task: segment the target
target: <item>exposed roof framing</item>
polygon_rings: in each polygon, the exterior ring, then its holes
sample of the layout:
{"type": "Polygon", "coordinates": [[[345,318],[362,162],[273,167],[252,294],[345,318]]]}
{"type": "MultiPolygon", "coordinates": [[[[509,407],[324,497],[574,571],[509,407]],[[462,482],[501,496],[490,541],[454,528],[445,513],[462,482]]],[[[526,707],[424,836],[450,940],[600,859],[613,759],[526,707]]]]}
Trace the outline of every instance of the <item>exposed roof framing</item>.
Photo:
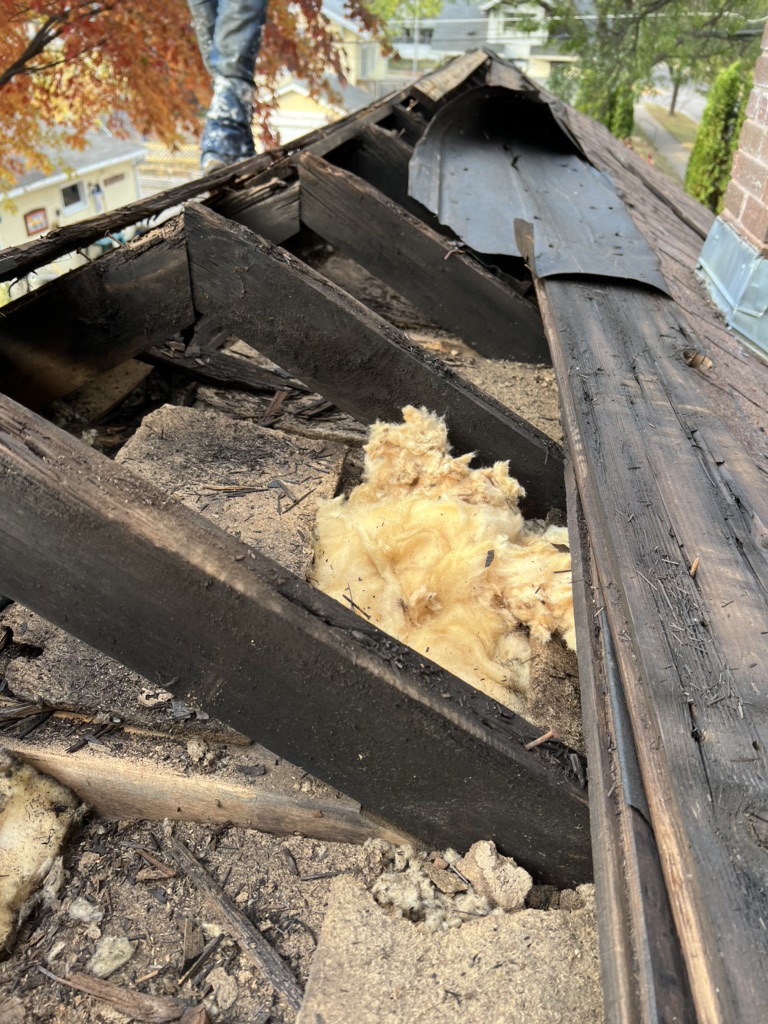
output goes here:
{"type": "MultiPolygon", "coordinates": [[[[19,275],[122,226],[198,196],[176,223],[11,305],[0,315],[0,366],[5,394],[35,408],[173,333],[204,322],[236,333],[364,423],[413,401],[446,414],[453,444],[488,461],[506,457],[528,490],[531,510],[563,507],[567,485],[583,704],[590,763],[590,808],[607,1014],[609,1021],[763,1022],[768,996],[767,726],[764,666],[768,661],[768,505],[759,436],[766,369],[741,354],[694,282],[693,268],[712,216],[595,124],[483,51],[471,51],[419,83],[290,146],[0,255],[0,278],[19,275]],[[550,260],[558,220],[541,230],[551,209],[539,194],[533,204],[490,172],[500,155],[473,165],[474,188],[491,190],[514,236],[506,248],[460,237],[473,217],[471,199],[448,227],[437,157],[427,158],[431,130],[496,102],[500,92],[530,115],[517,160],[540,162],[552,187],[601,171],[600,187],[616,197],[620,243],[603,263],[578,252],[550,260]],[[286,250],[308,230],[334,245],[482,352],[517,360],[540,360],[547,340],[560,389],[567,457],[538,431],[413,348],[401,334],[286,250]],[[685,350],[714,349],[723,373],[719,390],[686,364],[685,350]],[[418,189],[413,180],[427,173],[432,185],[418,189]],[[559,177],[555,153],[569,153],[559,177]]],[[[195,695],[266,744],[427,840],[458,843],[489,836],[545,878],[576,882],[590,875],[584,795],[561,762],[522,748],[534,728],[341,609],[276,565],[163,499],[27,410],[0,400],[0,577],[4,591],[140,671],[180,676],[195,695]],[[170,614],[165,597],[177,594],[182,612],[170,614]],[[210,619],[227,627],[206,632],[210,619]]],[[[575,200],[568,234],[586,211],[575,200]]],[[[464,152],[455,132],[452,153],[464,152]]]]}

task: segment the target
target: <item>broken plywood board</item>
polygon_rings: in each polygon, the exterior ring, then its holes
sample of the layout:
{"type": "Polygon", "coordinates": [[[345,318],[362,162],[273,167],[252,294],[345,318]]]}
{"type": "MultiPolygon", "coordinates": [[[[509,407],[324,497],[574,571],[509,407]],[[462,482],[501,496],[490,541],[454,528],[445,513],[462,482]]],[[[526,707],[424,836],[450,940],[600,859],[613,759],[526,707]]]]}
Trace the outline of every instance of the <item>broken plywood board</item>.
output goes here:
{"type": "MultiPolygon", "coordinates": [[[[244,542],[263,551],[303,578],[312,561],[311,539],[317,500],[333,497],[341,472],[345,448],[331,442],[305,439],[234,420],[221,414],[167,405],[146,417],[138,432],[119,453],[117,461],[127,465],[169,495],[196,510],[244,542]]],[[[6,670],[7,685],[16,696],[91,713],[118,716],[121,720],[153,727],[177,725],[192,714],[183,702],[164,701],[153,707],[143,707],[138,700],[143,690],[162,690],[170,680],[147,679],[18,606],[7,610],[2,619],[29,648],[27,657],[13,657],[6,670]]]]}
{"type": "Polygon", "coordinates": [[[580,909],[540,911],[528,910],[467,920],[462,926],[443,933],[424,934],[422,927],[402,918],[391,918],[374,900],[361,881],[345,877],[335,881],[298,1024],[402,1024],[498,1024],[515,1019],[531,1024],[549,1024],[558,1019],[574,1024],[598,1024],[603,1020],[593,901],[583,888],[571,895],[580,909]]]}

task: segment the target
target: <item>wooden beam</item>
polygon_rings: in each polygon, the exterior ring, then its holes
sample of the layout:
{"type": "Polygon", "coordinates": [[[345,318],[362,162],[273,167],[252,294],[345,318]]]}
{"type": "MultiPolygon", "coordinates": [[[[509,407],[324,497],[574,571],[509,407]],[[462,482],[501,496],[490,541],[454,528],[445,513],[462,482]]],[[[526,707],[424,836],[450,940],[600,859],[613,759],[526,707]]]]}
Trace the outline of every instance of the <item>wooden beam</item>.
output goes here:
{"type": "Polygon", "coordinates": [[[441,225],[434,214],[408,194],[409,163],[413,152],[412,148],[395,134],[377,125],[364,125],[352,142],[333,153],[332,161],[335,166],[355,174],[373,188],[426,224],[439,234],[454,236],[452,232],[441,225]]]}
{"type": "Polygon", "coordinates": [[[133,202],[124,206],[54,230],[43,237],[3,251],[0,255],[0,281],[19,278],[60,257],[92,244],[106,236],[108,232],[115,233],[126,227],[157,217],[165,211],[205,192],[230,185],[242,175],[258,173],[284,154],[278,151],[256,156],[240,163],[217,171],[205,177],[181,184],[173,188],[133,202]]]}
{"type": "Polygon", "coordinates": [[[768,999],[768,862],[766,858],[768,706],[763,668],[768,660],[768,595],[753,567],[765,559],[760,530],[749,531],[728,482],[729,459],[720,465],[698,441],[699,422],[716,422],[700,401],[691,405],[673,400],[674,370],[690,343],[671,300],[627,285],[551,280],[536,282],[561,393],[564,426],[573,457],[590,538],[601,573],[607,613],[625,692],[659,855],[700,1022],[761,1022],[768,999]]]}
{"type": "Polygon", "coordinates": [[[538,514],[565,506],[561,451],[554,442],[525,421],[453,374],[448,368],[408,342],[403,334],[297,259],[199,205],[190,205],[184,211],[195,306],[200,312],[209,314],[346,412],[367,424],[378,418],[399,420],[404,404],[424,405],[446,417],[452,442],[460,451],[476,451],[484,464],[509,459],[512,471],[527,490],[527,509],[538,514]]]}
{"type": "Polygon", "coordinates": [[[245,226],[266,238],[274,244],[281,244],[299,232],[301,228],[299,206],[299,182],[289,183],[277,177],[263,184],[227,194],[210,202],[210,207],[220,214],[245,226]]]}
{"type": "Polygon", "coordinates": [[[147,677],[176,677],[187,699],[360,802],[363,807],[437,847],[467,848],[475,839],[492,839],[540,879],[567,886],[587,880],[592,873],[586,796],[568,774],[569,758],[554,762],[544,753],[523,747],[539,730],[373,627],[273,562],[144,483],[138,477],[6,398],[0,397],[0,590],[147,677]]]}
{"type": "Polygon", "coordinates": [[[575,621],[579,645],[579,673],[584,730],[589,768],[590,808],[605,1019],[613,1024],[659,1024],[664,1021],[694,1024],[695,1016],[685,965],[666,890],[626,706],[626,700],[604,607],[605,601],[592,555],[572,466],[566,466],[569,532],[573,564],[575,621]]]}
{"type": "Polygon", "coordinates": [[[114,250],[96,261],[55,280],[0,310],[0,380],[5,394],[33,408],[41,408],[78,387],[95,374],[110,369],[195,322],[182,227],[176,225],[133,245],[114,250]]]}
{"type": "Polygon", "coordinates": [[[312,155],[304,154],[299,161],[301,187],[301,218],[306,225],[408,299],[443,328],[456,334],[487,357],[548,364],[549,355],[540,316],[536,306],[513,290],[464,251],[355,176],[312,155]]]}
{"type": "Polygon", "coordinates": [[[489,54],[483,50],[475,49],[466,52],[435,72],[416,81],[411,90],[413,95],[431,111],[443,100],[460,88],[478,69],[489,62],[489,54]]]}
{"type": "Polygon", "coordinates": [[[384,824],[370,821],[364,817],[358,804],[344,797],[333,800],[293,799],[281,793],[208,775],[183,775],[157,763],[90,750],[75,753],[3,736],[1,745],[20,759],[68,787],[100,817],[118,820],[179,820],[213,825],[225,823],[279,835],[297,834],[330,842],[362,843],[371,838],[382,838],[394,843],[407,842],[408,836],[384,824]]]}

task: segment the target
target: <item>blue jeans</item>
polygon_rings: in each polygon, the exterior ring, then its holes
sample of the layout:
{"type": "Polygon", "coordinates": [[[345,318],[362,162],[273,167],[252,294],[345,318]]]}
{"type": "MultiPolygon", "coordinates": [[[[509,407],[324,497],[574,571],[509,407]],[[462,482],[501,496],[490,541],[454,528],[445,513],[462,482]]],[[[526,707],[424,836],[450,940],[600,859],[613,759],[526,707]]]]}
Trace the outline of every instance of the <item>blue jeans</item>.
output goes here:
{"type": "Polygon", "coordinates": [[[187,0],[204,63],[212,79],[213,97],[206,119],[202,142],[202,165],[212,158],[231,163],[255,154],[251,126],[253,111],[255,65],[267,8],[267,0],[187,0]]]}

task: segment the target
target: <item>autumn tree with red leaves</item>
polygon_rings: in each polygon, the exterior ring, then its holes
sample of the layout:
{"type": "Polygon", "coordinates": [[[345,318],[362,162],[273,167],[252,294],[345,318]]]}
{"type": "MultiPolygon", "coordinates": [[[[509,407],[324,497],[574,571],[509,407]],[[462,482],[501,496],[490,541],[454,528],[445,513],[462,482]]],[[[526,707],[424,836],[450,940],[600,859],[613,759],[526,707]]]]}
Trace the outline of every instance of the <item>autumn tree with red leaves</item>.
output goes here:
{"type": "MultiPolygon", "coordinates": [[[[19,0],[0,0],[0,183],[0,189],[8,188],[26,168],[51,169],[45,149],[61,148],[61,131],[65,129],[69,148],[83,148],[87,132],[99,123],[121,135],[128,120],[140,133],[150,133],[171,146],[186,132],[199,132],[210,95],[209,83],[200,58],[186,0],[19,0]]],[[[258,63],[259,84],[255,115],[264,142],[275,142],[268,118],[276,103],[275,91],[282,76],[289,72],[305,82],[314,97],[330,96],[326,77],[329,72],[343,78],[343,54],[329,22],[322,14],[320,0],[271,0],[258,63]]],[[[357,0],[347,0],[345,15],[363,29],[377,33],[381,23],[357,0]]]]}

